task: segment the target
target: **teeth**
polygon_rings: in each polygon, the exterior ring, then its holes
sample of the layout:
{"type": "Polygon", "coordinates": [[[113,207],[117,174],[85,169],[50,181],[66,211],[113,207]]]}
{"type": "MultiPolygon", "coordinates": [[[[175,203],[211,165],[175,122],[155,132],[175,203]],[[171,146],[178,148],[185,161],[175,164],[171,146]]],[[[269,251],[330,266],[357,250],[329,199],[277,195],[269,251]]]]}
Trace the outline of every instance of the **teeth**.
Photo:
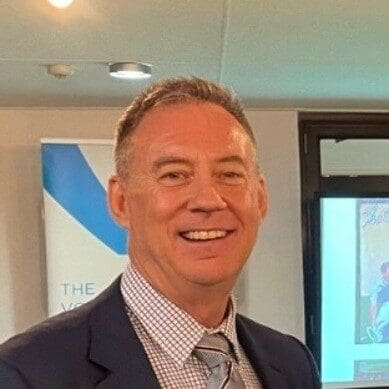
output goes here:
{"type": "Polygon", "coordinates": [[[201,230],[199,231],[192,231],[186,232],[181,235],[186,238],[192,240],[207,240],[221,238],[226,236],[228,231],[224,230],[213,230],[209,231],[201,230]]]}

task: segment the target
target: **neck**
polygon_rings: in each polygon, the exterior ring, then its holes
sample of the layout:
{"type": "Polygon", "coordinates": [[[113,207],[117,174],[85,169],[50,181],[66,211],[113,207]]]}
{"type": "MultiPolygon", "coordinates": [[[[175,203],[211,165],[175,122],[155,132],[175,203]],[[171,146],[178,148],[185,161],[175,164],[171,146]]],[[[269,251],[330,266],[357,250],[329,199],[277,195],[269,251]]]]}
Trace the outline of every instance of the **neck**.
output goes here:
{"type": "Polygon", "coordinates": [[[137,266],[136,262],[132,262],[132,266],[153,286],[153,288],[163,295],[170,301],[193,317],[199,323],[208,328],[215,328],[221,324],[227,313],[229,300],[233,283],[222,283],[214,285],[193,284],[189,282],[183,281],[177,282],[176,279],[174,285],[163,278],[150,277],[148,273],[141,267],[137,266]]]}
{"type": "Polygon", "coordinates": [[[191,293],[185,296],[184,294],[172,293],[169,295],[165,295],[167,298],[180,308],[188,313],[199,323],[208,328],[214,328],[220,325],[224,319],[227,313],[230,295],[230,291],[222,292],[213,287],[206,287],[202,286],[200,291],[198,287],[191,293]]]}

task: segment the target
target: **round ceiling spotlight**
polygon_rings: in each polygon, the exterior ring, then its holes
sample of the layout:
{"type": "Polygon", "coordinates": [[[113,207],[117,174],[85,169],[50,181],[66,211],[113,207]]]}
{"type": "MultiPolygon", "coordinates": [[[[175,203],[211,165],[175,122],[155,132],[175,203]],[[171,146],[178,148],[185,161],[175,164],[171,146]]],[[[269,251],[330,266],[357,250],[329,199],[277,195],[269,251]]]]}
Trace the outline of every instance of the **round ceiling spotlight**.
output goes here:
{"type": "Polygon", "coordinates": [[[151,65],[142,63],[132,62],[116,62],[118,63],[113,63],[109,65],[109,72],[111,76],[116,78],[123,79],[133,79],[131,80],[139,79],[143,79],[151,77],[151,65]]]}
{"type": "Polygon", "coordinates": [[[73,2],[73,0],[48,0],[49,3],[53,6],[57,8],[62,9],[69,7],[73,2]]]}

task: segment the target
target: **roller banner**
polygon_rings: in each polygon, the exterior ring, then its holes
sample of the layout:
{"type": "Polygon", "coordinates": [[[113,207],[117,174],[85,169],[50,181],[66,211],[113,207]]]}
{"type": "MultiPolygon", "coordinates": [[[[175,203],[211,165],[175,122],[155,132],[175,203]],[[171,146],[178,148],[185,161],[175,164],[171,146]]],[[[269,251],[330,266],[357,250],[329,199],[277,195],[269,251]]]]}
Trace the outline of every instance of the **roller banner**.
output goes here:
{"type": "Polygon", "coordinates": [[[92,299],[111,283],[124,269],[127,259],[127,232],[118,226],[111,217],[107,206],[106,195],[108,178],[113,173],[113,143],[109,140],[76,140],[42,139],[41,144],[45,242],[46,248],[48,316],[72,309],[92,299]]]}

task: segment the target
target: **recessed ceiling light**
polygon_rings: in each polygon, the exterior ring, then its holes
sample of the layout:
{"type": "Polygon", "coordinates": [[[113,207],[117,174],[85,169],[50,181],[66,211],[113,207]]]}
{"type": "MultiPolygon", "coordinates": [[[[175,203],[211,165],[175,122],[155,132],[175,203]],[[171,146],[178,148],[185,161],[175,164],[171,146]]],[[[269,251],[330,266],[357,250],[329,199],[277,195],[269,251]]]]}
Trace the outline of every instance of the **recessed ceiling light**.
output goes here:
{"type": "Polygon", "coordinates": [[[118,63],[113,63],[109,65],[109,71],[111,76],[116,78],[125,79],[143,79],[151,77],[151,65],[141,63],[133,62],[116,62],[118,63]]]}
{"type": "Polygon", "coordinates": [[[48,0],[49,3],[53,6],[57,8],[64,9],[62,8],[67,8],[69,6],[73,3],[73,0],[48,0]]]}

